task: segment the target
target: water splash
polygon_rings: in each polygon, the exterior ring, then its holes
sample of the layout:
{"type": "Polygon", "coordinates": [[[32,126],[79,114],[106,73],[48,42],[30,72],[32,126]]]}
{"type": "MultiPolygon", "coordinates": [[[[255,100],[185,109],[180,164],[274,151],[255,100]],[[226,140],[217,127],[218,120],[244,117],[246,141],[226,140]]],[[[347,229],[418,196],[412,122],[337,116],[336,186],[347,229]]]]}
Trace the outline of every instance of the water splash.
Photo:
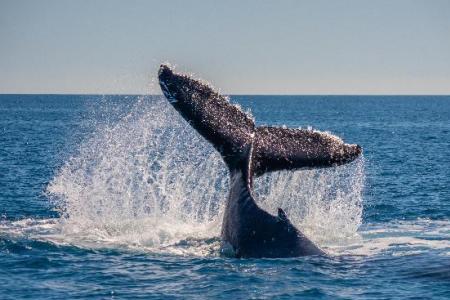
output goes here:
{"type": "MultiPolygon", "coordinates": [[[[218,246],[214,239],[219,235],[221,223],[221,213],[228,190],[228,174],[220,157],[161,97],[142,97],[114,121],[107,118],[97,120],[93,125],[95,130],[91,137],[81,144],[79,151],[67,161],[47,187],[47,193],[61,212],[61,217],[58,221],[62,234],[73,239],[96,241],[102,244],[113,244],[136,247],[143,247],[156,251],[167,251],[181,253],[209,253],[218,246]],[[199,252],[198,241],[212,241],[201,245],[199,252]]],[[[357,230],[361,222],[363,181],[363,159],[354,163],[336,168],[310,171],[272,173],[257,179],[255,193],[261,206],[273,213],[279,206],[285,210],[292,221],[313,240],[323,246],[342,242],[357,237],[357,230]]]]}

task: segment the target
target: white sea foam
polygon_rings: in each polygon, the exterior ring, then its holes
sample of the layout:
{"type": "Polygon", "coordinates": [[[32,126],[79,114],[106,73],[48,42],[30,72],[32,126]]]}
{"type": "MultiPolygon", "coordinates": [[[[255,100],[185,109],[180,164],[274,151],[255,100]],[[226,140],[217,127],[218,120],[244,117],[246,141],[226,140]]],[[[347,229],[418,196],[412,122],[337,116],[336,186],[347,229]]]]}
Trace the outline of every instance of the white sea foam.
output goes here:
{"type": "Polygon", "coordinates": [[[442,220],[416,219],[418,220],[400,221],[393,221],[388,223],[370,224],[365,224],[359,229],[360,238],[346,245],[332,245],[327,249],[330,254],[341,255],[353,255],[370,256],[380,254],[386,254],[395,256],[412,255],[425,252],[431,249],[438,250],[444,255],[449,255],[450,245],[450,221],[442,220]]]}
{"type": "MultiPolygon", "coordinates": [[[[123,222],[114,226],[93,227],[85,230],[78,230],[71,225],[64,224],[61,219],[25,219],[17,221],[0,221],[0,237],[19,240],[24,238],[45,241],[60,245],[71,245],[90,249],[107,248],[163,253],[179,255],[200,256],[219,256],[220,243],[218,238],[212,238],[211,229],[206,223],[203,228],[199,226],[192,227],[188,224],[173,224],[173,222],[162,221],[155,224],[155,220],[149,218],[144,220],[136,220],[129,222],[123,222]],[[166,237],[175,242],[167,243],[163,241],[166,237]],[[161,236],[163,240],[153,240],[157,236],[161,236]]],[[[329,255],[336,256],[347,255],[364,257],[378,255],[403,256],[414,255],[436,250],[441,256],[450,256],[450,222],[421,219],[407,221],[372,224],[365,224],[360,228],[358,237],[352,240],[346,239],[334,244],[328,244],[325,249],[329,255]]]]}

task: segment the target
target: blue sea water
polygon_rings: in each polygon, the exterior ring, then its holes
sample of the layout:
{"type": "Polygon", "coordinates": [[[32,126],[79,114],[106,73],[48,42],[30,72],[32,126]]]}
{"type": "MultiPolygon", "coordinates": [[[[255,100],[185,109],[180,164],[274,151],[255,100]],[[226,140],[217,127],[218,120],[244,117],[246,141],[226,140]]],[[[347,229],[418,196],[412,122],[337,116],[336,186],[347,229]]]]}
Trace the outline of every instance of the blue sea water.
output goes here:
{"type": "Polygon", "coordinates": [[[226,299],[450,299],[450,96],[231,96],[232,100],[251,112],[258,124],[285,125],[289,127],[309,127],[328,131],[341,137],[347,142],[361,144],[365,157],[349,165],[331,169],[277,173],[266,176],[256,183],[259,203],[269,211],[282,207],[297,226],[330,254],[325,257],[307,257],[288,259],[235,259],[220,254],[219,239],[221,211],[227,189],[226,170],[216,153],[158,96],[44,95],[0,95],[0,299],[59,299],[63,298],[124,299],[152,298],[187,299],[221,298],[226,299]]]}

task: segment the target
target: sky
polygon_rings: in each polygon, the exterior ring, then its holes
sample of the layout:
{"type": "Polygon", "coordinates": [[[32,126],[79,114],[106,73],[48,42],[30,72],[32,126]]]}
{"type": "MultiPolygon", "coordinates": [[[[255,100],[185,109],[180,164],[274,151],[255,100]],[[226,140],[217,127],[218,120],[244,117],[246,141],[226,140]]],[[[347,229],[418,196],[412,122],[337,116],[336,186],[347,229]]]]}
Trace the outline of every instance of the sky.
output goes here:
{"type": "Polygon", "coordinates": [[[450,0],[406,0],[272,1],[216,1],[212,0],[170,1],[59,0],[49,1],[0,0],[0,93],[156,94],[161,92],[155,80],[159,64],[169,62],[182,72],[193,73],[196,77],[206,79],[222,92],[228,94],[444,94],[450,94],[450,0]]]}

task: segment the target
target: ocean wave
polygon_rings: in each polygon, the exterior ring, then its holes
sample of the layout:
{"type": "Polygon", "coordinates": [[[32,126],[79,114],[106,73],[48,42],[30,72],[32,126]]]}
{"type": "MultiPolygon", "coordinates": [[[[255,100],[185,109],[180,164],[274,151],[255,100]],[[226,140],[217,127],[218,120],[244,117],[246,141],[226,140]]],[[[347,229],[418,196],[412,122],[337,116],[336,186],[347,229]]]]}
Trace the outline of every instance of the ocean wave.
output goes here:
{"type": "MultiPolygon", "coordinates": [[[[94,228],[76,227],[73,223],[69,227],[64,218],[54,218],[50,219],[26,219],[15,221],[0,221],[0,239],[13,241],[28,240],[47,242],[59,246],[73,246],[88,249],[113,249],[151,253],[207,257],[221,256],[219,232],[214,233],[210,230],[216,224],[209,224],[203,227],[190,228],[183,224],[175,224],[163,221],[157,224],[151,219],[126,222],[112,226],[104,224],[94,228]]],[[[435,251],[446,257],[450,256],[450,221],[445,221],[422,219],[407,221],[398,221],[370,224],[364,224],[358,232],[358,238],[332,245],[323,246],[330,256],[355,256],[368,257],[380,255],[394,256],[401,256],[416,255],[430,251],[435,251]]]]}

